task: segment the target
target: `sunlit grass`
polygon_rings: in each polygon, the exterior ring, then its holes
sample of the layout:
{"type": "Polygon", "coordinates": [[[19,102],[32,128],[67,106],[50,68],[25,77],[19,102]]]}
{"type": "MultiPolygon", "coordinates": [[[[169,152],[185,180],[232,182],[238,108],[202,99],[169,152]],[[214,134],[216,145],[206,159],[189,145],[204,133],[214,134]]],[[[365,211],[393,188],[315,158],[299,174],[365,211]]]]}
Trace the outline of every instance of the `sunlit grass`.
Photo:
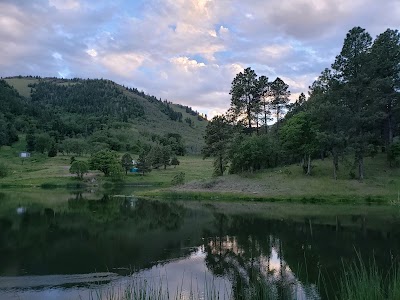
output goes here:
{"type": "Polygon", "coordinates": [[[27,85],[32,84],[34,84],[39,82],[39,80],[35,78],[27,78],[23,77],[25,78],[9,78],[4,80],[8,83],[8,84],[12,86],[23,96],[27,98],[30,98],[30,94],[31,88],[27,85]]]}

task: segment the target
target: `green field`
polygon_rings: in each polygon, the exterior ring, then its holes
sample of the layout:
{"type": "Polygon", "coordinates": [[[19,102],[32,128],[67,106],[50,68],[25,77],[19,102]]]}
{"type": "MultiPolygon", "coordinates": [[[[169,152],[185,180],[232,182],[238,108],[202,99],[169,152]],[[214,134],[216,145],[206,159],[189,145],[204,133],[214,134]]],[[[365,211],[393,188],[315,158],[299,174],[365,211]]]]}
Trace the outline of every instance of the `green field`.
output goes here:
{"type": "MultiPolygon", "coordinates": [[[[59,186],[73,185],[81,182],[75,176],[69,173],[70,162],[71,156],[61,155],[51,158],[44,154],[37,153],[33,153],[31,157],[23,160],[19,157],[19,153],[24,150],[25,143],[23,140],[11,146],[4,146],[0,148],[0,162],[4,162],[9,170],[9,175],[0,179],[0,186],[5,187],[35,187],[56,185],[59,186]]],[[[181,164],[175,168],[171,165],[165,171],[163,168],[154,170],[144,176],[136,173],[129,173],[124,178],[124,185],[136,184],[140,185],[145,184],[165,187],[170,185],[173,177],[180,172],[184,172],[186,181],[190,181],[204,179],[210,179],[212,174],[212,161],[208,159],[204,160],[199,156],[184,156],[179,158],[181,164]]],[[[97,186],[109,180],[100,172],[94,170],[84,176],[83,183],[90,185],[95,177],[97,186]]],[[[81,157],[74,157],[80,160],[88,160],[90,156],[86,155],[81,157]]],[[[133,159],[138,157],[132,154],[133,159]]],[[[120,153],[121,157],[124,154],[120,153]]]]}
{"type": "MultiPolygon", "coordinates": [[[[352,167],[342,162],[338,180],[332,179],[332,168],[330,159],[313,161],[313,176],[305,176],[299,165],[293,165],[267,170],[260,172],[237,175],[226,175],[222,177],[212,177],[212,159],[203,160],[201,156],[189,156],[179,157],[180,165],[175,168],[170,166],[165,169],[154,169],[144,176],[133,173],[128,173],[120,184],[129,186],[140,185],[154,186],[155,190],[142,192],[142,195],[154,197],[166,197],[180,199],[217,199],[222,200],[291,201],[295,200],[308,203],[323,203],[327,202],[342,203],[400,203],[400,168],[389,168],[384,153],[372,158],[367,158],[365,162],[366,178],[363,182],[350,178],[349,172],[352,167]],[[181,172],[185,172],[185,185],[174,187],[171,184],[173,177],[181,172]]],[[[57,186],[62,187],[82,184],[75,176],[69,173],[70,156],[59,155],[53,158],[34,153],[32,157],[23,161],[17,155],[25,148],[23,140],[10,147],[5,146],[0,149],[0,161],[6,164],[10,175],[0,179],[0,187],[48,187],[57,186]]],[[[98,171],[90,171],[83,180],[83,184],[89,186],[101,186],[111,180],[98,171]]],[[[77,158],[83,160],[89,160],[89,155],[77,158]]],[[[137,155],[132,157],[137,160],[137,155]]]]}
{"type": "Polygon", "coordinates": [[[5,79],[6,82],[17,90],[19,94],[26,98],[30,98],[31,88],[27,85],[32,84],[39,83],[38,79],[25,77],[21,78],[16,77],[14,78],[9,78],[5,79]]]}

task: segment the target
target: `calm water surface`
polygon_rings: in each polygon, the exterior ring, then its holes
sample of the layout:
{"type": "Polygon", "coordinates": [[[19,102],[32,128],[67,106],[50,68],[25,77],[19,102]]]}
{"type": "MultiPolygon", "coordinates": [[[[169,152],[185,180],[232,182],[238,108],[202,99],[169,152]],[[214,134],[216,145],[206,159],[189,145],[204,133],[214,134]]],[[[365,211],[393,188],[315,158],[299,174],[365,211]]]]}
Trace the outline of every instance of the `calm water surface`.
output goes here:
{"type": "Polygon", "coordinates": [[[249,282],[267,282],[270,289],[277,299],[325,299],[337,296],[337,278],[341,275],[342,267],[357,260],[357,251],[368,260],[373,255],[379,267],[387,270],[400,255],[400,213],[396,207],[390,208],[384,218],[364,213],[349,214],[345,207],[341,213],[315,216],[312,211],[291,217],[290,209],[297,210],[298,206],[288,207],[287,217],[278,216],[263,210],[262,204],[253,211],[227,208],[241,204],[229,204],[223,210],[209,203],[199,202],[149,201],[130,196],[97,195],[48,191],[38,195],[4,192],[0,193],[0,299],[105,299],[104,295],[119,294],[135,282],[149,284],[173,295],[178,294],[189,297],[191,292],[204,299],[208,299],[210,290],[220,294],[221,299],[238,299],[249,287],[249,282]],[[327,284],[321,288],[321,277],[327,284]]]}

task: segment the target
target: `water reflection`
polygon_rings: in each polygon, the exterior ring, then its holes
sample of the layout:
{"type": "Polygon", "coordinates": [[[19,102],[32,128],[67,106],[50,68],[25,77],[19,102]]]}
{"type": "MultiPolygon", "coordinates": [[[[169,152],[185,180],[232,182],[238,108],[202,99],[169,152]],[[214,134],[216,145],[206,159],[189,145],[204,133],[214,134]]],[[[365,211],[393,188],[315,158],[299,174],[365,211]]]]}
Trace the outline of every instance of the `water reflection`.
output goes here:
{"type": "Polygon", "coordinates": [[[314,284],[304,284],[299,281],[285,259],[282,242],[279,238],[275,237],[264,230],[261,236],[251,230],[240,230],[240,228],[254,228],[256,220],[237,217],[229,218],[225,215],[221,214],[215,214],[215,232],[207,232],[207,236],[213,236],[207,240],[205,247],[207,255],[205,259],[206,264],[211,271],[216,275],[225,276],[231,281],[233,294],[234,299],[251,299],[261,295],[261,299],[319,299],[317,290],[314,284]],[[236,232],[235,236],[227,235],[236,232]]]}
{"type": "Polygon", "coordinates": [[[106,290],[115,285],[128,286],[132,273],[146,279],[162,278],[174,291],[178,285],[187,293],[195,281],[202,289],[210,279],[217,283],[217,291],[228,295],[228,299],[252,299],[256,295],[269,299],[321,299],[338,297],[337,288],[333,282],[321,289],[321,276],[328,280],[339,276],[343,263],[348,264],[356,259],[355,248],[368,258],[374,252],[376,263],[384,269],[389,268],[400,252],[398,219],[394,219],[390,228],[383,230],[365,215],[337,216],[332,218],[276,219],[248,214],[229,214],[217,212],[208,205],[188,209],[183,203],[139,199],[133,196],[114,196],[106,194],[94,199],[83,193],[76,193],[68,197],[63,205],[53,206],[34,203],[0,205],[0,298],[18,295],[17,299],[67,299],[90,296],[90,291],[101,289],[106,290]],[[23,215],[15,212],[18,207],[27,207],[23,215]]]}

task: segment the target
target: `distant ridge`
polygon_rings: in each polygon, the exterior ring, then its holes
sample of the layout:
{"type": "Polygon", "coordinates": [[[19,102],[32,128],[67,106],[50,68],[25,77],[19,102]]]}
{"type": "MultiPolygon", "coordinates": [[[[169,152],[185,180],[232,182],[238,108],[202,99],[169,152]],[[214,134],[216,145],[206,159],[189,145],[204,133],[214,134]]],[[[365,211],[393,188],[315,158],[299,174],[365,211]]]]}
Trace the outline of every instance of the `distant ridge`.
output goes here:
{"type": "Polygon", "coordinates": [[[161,100],[154,96],[145,93],[134,88],[128,88],[106,79],[83,79],[42,78],[38,76],[16,76],[4,78],[0,89],[0,101],[16,103],[23,107],[14,118],[0,116],[4,121],[5,127],[13,125],[18,134],[27,134],[28,130],[53,135],[55,142],[69,138],[81,138],[86,140],[90,143],[107,143],[113,140],[119,145],[111,145],[115,150],[122,151],[136,150],[146,144],[155,144],[164,136],[172,133],[181,135],[188,153],[200,154],[203,144],[203,136],[207,122],[206,117],[195,111],[190,107],[161,100]],[[10,85],[16,92],[10,95],[10,85]],[[11,119],[15,119],[17,124],[12,124],[11,119]],[[100,135],[106,136],[109,140],[99,137],[100,135]]]}

